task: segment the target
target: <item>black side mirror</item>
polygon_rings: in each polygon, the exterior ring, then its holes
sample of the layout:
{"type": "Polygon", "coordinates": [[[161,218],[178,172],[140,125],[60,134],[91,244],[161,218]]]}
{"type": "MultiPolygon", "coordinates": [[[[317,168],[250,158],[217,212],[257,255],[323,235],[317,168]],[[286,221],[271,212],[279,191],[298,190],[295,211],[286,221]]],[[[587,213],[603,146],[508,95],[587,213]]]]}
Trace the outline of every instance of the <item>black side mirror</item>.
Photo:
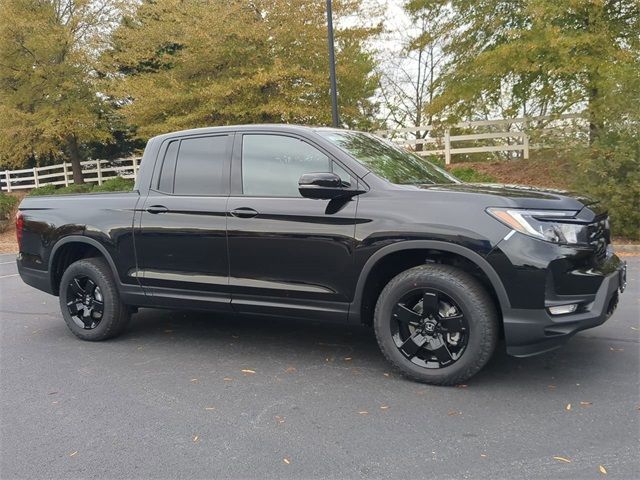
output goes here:
{"type": "Polygon", "coordinates": [[[341,178],[337,174],[330,172],[324,172],[320,173],[308,173],[301,176],[298,183],[300,193],[303,197],[315,199],[332,199],[344,196],[348,196],[351,191],[348,187],[343,185],[341,178]]]}

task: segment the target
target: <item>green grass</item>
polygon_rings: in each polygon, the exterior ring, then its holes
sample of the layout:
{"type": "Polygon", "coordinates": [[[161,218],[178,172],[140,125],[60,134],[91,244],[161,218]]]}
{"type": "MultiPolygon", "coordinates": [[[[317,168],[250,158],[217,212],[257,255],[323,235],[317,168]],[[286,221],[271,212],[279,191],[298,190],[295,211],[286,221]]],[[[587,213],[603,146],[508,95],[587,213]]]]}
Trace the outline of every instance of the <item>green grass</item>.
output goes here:
{"type": "Polygon", "coordinates": [[[474,183],[494,183],[498,180],[494,177],[485,173],[480,172],[470,167],[455,167],[451,169],[451,173],[461,180],[465,182],[474,183]]]}
{"type": "Polygon", "coordinates": [[[95,192],[106,192],[129,191],[133,189],[134,183],[133,179],[125,179],[121,177],[114,177],[104,181],[102,185],[94,184],[73,184],[66,187],[57,187],[53,185],[48,185],[33,189],[29,192],[29,196],[35,196],[84,193],[95,192]]]}

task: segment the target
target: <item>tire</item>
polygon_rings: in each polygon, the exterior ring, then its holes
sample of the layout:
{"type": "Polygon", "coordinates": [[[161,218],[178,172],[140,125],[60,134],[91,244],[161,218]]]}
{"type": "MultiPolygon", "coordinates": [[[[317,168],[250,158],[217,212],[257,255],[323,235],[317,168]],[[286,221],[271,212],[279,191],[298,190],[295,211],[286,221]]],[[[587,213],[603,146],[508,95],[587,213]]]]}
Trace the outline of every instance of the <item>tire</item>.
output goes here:
{"type": "Polygon", "coordinates": [[[121,301],[111,269],[103,258],[87,258],[75,262],[66,269],[61,278],[59,296],[61,310],[65,321],[71,332],[82,340],[93,341],[101,341],[116,337],[124,331],[130,318],[130,309],[121,301]],[[92,307],[92,314],[86,315],[89,305],[85,311],[84,306],[78,298],[86,298],[87,292],[94,296],[86,302],[92,307]],[[81,305],[83,310],[79,309],[77,305],[81,305]]]}
{"type": "Polygon", "coordinates": [[[382,353],[397,371],[406,377],[418,382],[439,385],[455,385],[464,382],[481,370],[489,360],[495,350],[499,335],[498,318],[494,302],[482,284],[471,275],[457,268],[440,264],[426,264],[406,270],[395,277],[385,286],[377,301],[374,317],[375,334],[382,353]],[[413,308],[412,301],[404,299],[420,298],[413,308]],[[422,314],[425,310],[438,313],[436,315],[422,314]],[[446,308],[446,316],[441,315],[446,308]]]}

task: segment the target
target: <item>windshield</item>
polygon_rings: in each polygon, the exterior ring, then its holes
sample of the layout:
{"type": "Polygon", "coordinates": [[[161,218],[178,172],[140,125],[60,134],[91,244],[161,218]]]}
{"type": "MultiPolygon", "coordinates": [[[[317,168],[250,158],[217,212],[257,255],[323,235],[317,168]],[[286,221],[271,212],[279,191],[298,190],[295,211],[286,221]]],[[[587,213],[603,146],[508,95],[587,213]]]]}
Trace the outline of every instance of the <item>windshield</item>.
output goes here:
{"type": "Polygon", "coordinates": [[[327,130],[318,130],[319,134],[349,154],[376,174],[392,183],[405,185],[426,184],[440,184],[461,183],[458,179],[444,170],[434,165],[426,160],[387,141],[368,133],[358,132],[327,130]]]}

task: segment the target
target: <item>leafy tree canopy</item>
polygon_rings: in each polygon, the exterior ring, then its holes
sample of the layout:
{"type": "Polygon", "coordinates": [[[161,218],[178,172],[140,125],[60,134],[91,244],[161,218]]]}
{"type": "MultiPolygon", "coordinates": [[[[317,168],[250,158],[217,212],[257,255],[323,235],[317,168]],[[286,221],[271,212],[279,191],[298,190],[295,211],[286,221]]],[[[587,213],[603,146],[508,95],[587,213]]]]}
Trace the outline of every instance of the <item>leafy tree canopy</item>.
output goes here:
{"type": "MultiPolygon", "coordinates": [[[[221,2],[158,0],[142,2],[134,14],[125,17],[113,35],[111,48],[103,57],[105,75],[109,81],[109,92],[121,104],[121,111],[128,122],[138,127],[138,135],[145,137],[173,130],[210,125],[265,122],[286,122],[308,124],[329,124],[330,116],[325,4],[316,0],[232,0],[221,2]]],[[[376,27],[354,27],[339,28],[336,33],[338,88],[341,119],[346,125],[363,128],[370,126],[376,106],[371,99],[378,83],[373,71],[374,59],[365,48],[366,41],[377,31],[376,27]]],[[[360,12],[360,1],[342,0],[335,5],[337,19],[360,12]]]]}

